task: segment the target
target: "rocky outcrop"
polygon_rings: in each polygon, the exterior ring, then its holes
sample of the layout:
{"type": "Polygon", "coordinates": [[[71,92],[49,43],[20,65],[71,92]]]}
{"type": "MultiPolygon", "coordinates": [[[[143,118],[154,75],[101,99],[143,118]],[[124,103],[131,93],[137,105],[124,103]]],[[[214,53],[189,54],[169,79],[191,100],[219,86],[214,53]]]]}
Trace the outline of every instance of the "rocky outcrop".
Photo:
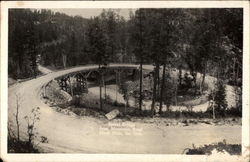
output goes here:
{"type": "Polygon", "coordinates": [[[58,105],[62,105],[70,103],[72,100],[72,96],[66,92],[62,90],[61,89],[57,82],[54,80],[52,80],[45,88],[45,96],[51,101],[58,105]]]}

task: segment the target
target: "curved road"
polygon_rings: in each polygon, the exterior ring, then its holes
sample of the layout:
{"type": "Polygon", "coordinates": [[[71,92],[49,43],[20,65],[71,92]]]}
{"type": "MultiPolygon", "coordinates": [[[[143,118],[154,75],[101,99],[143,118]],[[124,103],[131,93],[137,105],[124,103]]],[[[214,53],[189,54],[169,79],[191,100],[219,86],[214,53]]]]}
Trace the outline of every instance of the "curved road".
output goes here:
{"type": "MultiPolygon", "coordinates": [[[[32,108],[40,107],[40,121],[36,124],[37,132],[39,132],[39,136],[43,136],[47,137],[49,142],[45,144],[41,143],[39,145],[43,151],[60,153],[64,152],[93,153],[173,153],[171,154],[182,153],[183,149],[188,147],[192,147],[192,142],[196,145],[205,144],[221,141],[225,138],[228,143],[241,143],[241,126],[221,126],[199,125],[185,127],[179,126],[174,127],[170,126],[162,125],[157,126],[153,124],[143,123],[135,123],[138,128],[142,128],[142,135],[109,135],[99,134],[100,127],[109,125],[107,120],[88,117],[82,117],[70,116],[57,112],[42,101],[41,97],[42,87],[54,78],[73,72],[83,70],[97,68],[96,64],[91,66],[77,67],[75,68],[53,72],[47,74],[35,79],[13,85],[8,90],[8,105],[9,121],[15,121],[13,114],[16,110],[16,95],[19,95],[19,118],[21,125],[21,137],[27,137],[26,132],[27,123],[24,119],[24,116],[30,114],[32,108]]],[[[121,66],[138,67],[137,65],[121,64],[113,64],[109,66],[121,66]]],[[[152,66],[145,66],[146,69],[152,69],[152,66]]]]}

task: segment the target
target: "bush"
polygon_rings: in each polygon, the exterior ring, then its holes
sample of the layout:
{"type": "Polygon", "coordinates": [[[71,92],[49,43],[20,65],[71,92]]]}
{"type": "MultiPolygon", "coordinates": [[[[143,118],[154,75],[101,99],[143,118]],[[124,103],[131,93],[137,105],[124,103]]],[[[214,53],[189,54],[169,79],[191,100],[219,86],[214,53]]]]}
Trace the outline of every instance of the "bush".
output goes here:
{"type": "MultiPolygon", "coordinates": [[[[215,112],[216,118],[229,117],[242,117],[242,113],[240,109],[241,108],[235,108],[233,107],[229,109],[227,109],[223,111],[219,109],[219,108],[215,106],[215,112]]],[[[212,107],[209,107],[205,113],[210,114],[211,118],[213,113],[212,107]]]]}
{"type": "Polygon", "coordinates": [[[182,111],[164,111],[166,112],[162,112],[161,117],[172,118],[184,118],[182,117],[187,118],[212,118],[212,115],[210,113],[206,112],[200,112],[202,111],[198,112],[182,111]]]}
{"type": "Polygon", "coordinates": [[[227,109],[225,113],[227,117],[242,117],[242,113],[240,109],[240,108],[235,107],[237,108],[231,107],[233,108],[227,109]]]}
{"type": "Polygon", "coordinates": [[[152,114],[151,110],[144,110],[140,111],[140,109],[136,108],[135,107],[133,111],[128,113],[128,115],[132,116],[141,117],[145,117],[153,115],[152,114]]]}
{"type": "Polygon", "coordinates": [[[185,151],[187,150],[186,154],[190,155],[197,154],[206,154],[210,155],[215,148],[218,152],[223,152],[223,150],[227,152],[231,155],[241,155],[241,145],[239,144],[227,144],[225,140],[222,141],[224,142],[221,142],[213,144],[205,145],[201,147],[196,148],[193,144],[193,149],[188,148],[183,151],[185,151]]]}
{"type": "Polygon", "coordinates": [[[31,145],[28,141],[16,140],[18,139],[12,136],[8,136],[8,153],[39,153],[39,151],[37,148],[36,149],[32,143],[31,145]]]}

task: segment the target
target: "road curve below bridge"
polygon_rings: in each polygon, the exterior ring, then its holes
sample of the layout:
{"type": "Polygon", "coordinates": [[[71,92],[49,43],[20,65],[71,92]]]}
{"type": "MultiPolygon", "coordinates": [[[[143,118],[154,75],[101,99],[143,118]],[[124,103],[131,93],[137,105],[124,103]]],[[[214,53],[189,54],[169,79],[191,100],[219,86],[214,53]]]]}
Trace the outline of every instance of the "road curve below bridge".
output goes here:
{"type": "MultiPolygon", "coordinates": [[[[92,117],[82,117],[70,116],[57,112],[42,101],[41,97],[42,87],[50,81],[57,77],[70,73],[83,70],[96,69],[97,65],[93,65],[89,66],[78,67],[49,73],[38,78],[15,84],[8,89],[8,120],[14,122],[15,118],[13,114],[16,110],[16,95],[20,96],[19,103],[20,107],[19,114],[21,129],[21,136],[25,138],[27,124],[23,117],[31,113],[32,108],[40,107],[40,121],[35,125],[40,136],[44,136],[48,138],[48,143],[42,143],[39,145],[44,152],[66,153],[64,152],[70,153],[74,152],[79,153],[169,153],[174,154],[181,153],[184,148],[191,147],[192,143],[197,144],[206,144],[221,141],[225,138],[228,143],[241,143],[241,126],[200,126],[202,125],[185,127],[171,127],[167,126],[157,127],[155,125],[144,123],[136,123],[136,126],[143,129],[141,135],[137,136],[129,135],[125,136],[117,135],[109,135],[99,134],[100,127],[107,125],[107,121],[100,120],[92,117]]],[[[138,67],[138,65],[122,64],[112,64],[111,67],[138,67]]],[[[144,69],[153,69],[153,66],[145,66],[144,69]]]]}

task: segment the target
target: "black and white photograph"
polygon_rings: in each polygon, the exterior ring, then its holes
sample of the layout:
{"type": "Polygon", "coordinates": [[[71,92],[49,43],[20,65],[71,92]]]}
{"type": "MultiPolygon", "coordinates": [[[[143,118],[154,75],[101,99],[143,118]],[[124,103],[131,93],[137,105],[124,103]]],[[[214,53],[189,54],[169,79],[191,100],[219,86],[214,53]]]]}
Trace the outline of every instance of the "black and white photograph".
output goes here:
{"type": "Polygon", "coordinates": [[[52,153],[67,155],[72,154],[96,155],[100,154],[121,155],[120,159],[116,156],[117,160],[122,160],[122,155],[178,155],[189,158],[195,155],[199,155],[203,161],[208,161],[210,156],[222,161],[228,158],[233,158],[239,161],[249,161],[249,145],[245,141],[249,142],[249,95],[248,89],[249,75],[243,72],[249,69],[249,65],[245,65],[249,60],[249,45],[243,46],[249,39],[249,35],[244,39],[246,8],[242,7],[181,7],[169,7],[165,4],[161,7],[133,5],[129,6],[93,7],[73,7],[63,6],[59,8],[26,6],[20,1],[16,7],[6,7],[7,15],[6,48],[7,53],[1,53],[1,58],[5,54],[6,78],[6,93],[1,90],[1,102],[6,102],[6,107],[1,106],[1,111],[5,108],[6,135],[1,134],[1,141],[6,141],[6,155],[42,155],[46,156],[52,153]],[[5,94],[6,101],[2,98],[5,94]]]}

